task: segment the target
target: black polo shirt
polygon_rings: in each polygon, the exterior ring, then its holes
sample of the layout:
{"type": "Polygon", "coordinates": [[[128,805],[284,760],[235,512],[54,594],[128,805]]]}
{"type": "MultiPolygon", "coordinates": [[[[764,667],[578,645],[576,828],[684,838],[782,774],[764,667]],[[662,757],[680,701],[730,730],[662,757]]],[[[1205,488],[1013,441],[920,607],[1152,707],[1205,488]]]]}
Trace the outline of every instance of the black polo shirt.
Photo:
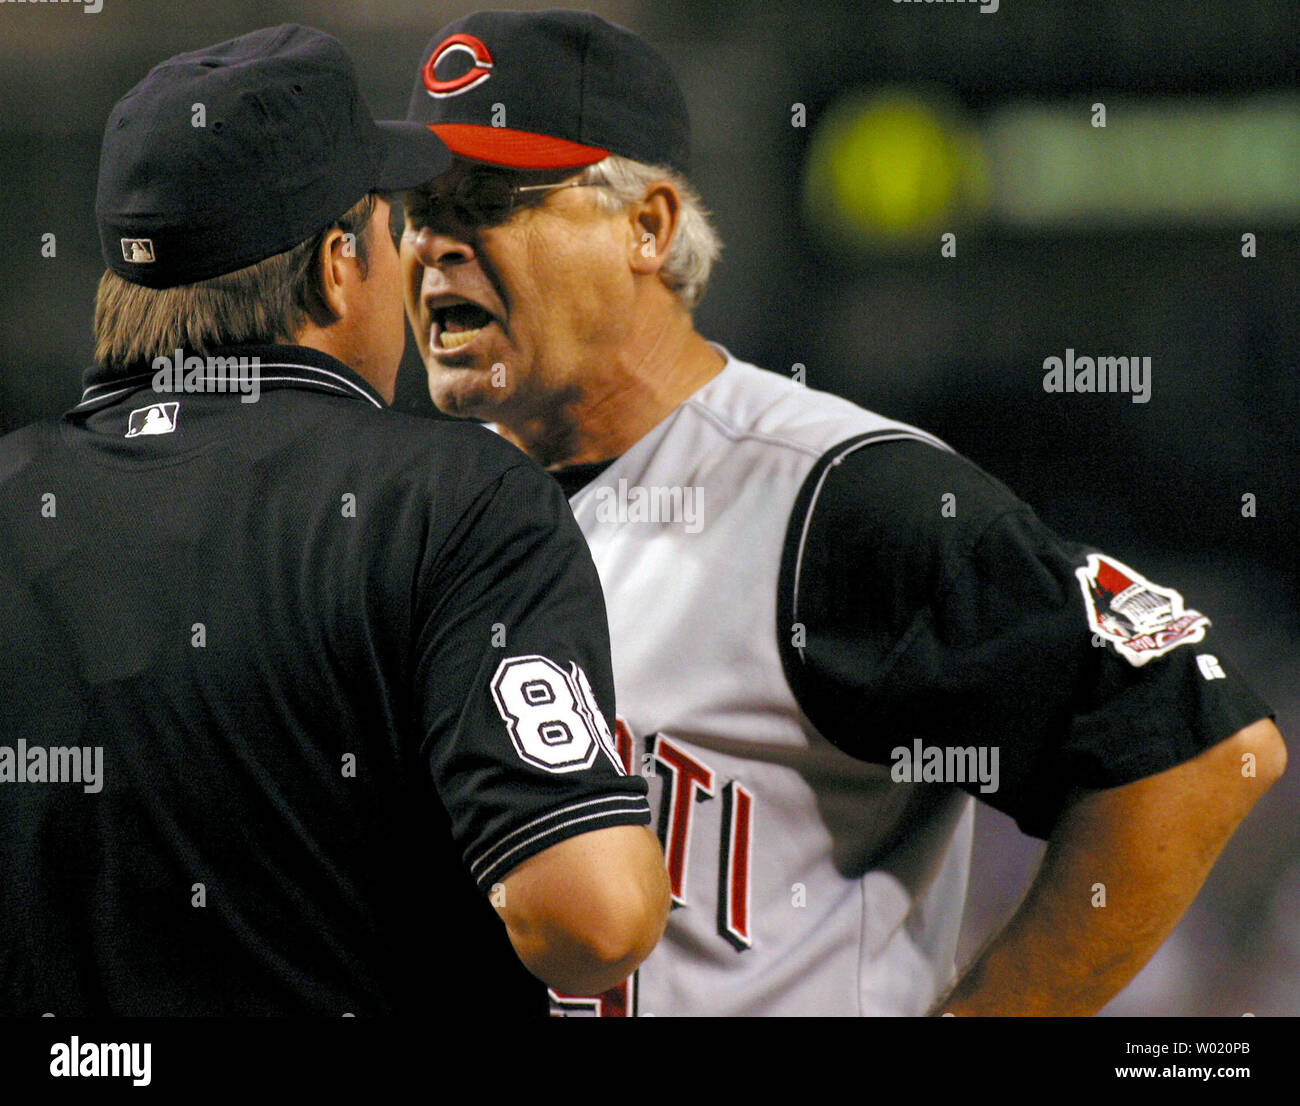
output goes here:
{"type": "Polygon", "coordinates": [[[519,966],[487,897],[516,864],[566,837],[607,826],[649,823],[644,780],[622,774],[607,731],[614,705],[603,597],[584,541],[555,482],[517,450],[480,426],[430,422],[394,413],[360,376],[322,353],[292,346],[221,351],[258,360],[256,401],[235,376],[161,394],[149,365],[117,379],[92,369],[83,402],[61,418],[31,425],[0,441],[0,1014],[380,1014],[451,1008],[474,1016],[544,1011],[545,989],[519,966]]]}

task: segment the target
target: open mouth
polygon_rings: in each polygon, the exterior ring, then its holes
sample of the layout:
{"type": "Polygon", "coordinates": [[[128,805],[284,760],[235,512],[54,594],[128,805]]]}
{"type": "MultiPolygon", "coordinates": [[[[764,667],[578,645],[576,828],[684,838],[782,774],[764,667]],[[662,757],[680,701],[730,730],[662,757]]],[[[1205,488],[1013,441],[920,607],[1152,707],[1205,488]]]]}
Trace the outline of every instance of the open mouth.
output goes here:
{"type": "Polygon", "coordinates": [[[483,328],[493,321],[493,317],[489,312],[475,304],[467,302],[460,302],[433,309],[432,314],[433,324],[431,338],[432,348],[444,350],[456,350],[470,343],[483,328]]]}

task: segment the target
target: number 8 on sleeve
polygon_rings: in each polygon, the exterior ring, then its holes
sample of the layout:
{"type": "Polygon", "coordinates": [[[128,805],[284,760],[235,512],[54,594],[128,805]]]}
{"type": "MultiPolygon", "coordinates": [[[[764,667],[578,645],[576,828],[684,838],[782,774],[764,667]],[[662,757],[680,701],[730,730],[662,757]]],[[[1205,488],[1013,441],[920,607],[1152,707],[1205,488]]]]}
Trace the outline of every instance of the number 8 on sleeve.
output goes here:
{"type": "Polygon", "coordinates": [[[598,748],[604,751],[622,775],[623,767],[612,750],[612,739],[584,672],[574,663],[572,675],[545,656],[533,655],[503,659],[491,683],[492,695],[518,755],[528,764],[556,774],[586,769],[593,763],[598,748]]]}

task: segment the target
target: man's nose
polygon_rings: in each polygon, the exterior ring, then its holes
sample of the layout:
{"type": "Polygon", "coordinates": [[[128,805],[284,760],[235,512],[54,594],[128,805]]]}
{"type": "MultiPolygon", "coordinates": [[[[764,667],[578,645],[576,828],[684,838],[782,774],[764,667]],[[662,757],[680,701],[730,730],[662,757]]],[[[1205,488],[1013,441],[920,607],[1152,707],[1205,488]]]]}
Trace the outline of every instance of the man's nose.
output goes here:
{"type": "Polygon", "coordinates": [[[438,230],[425,226],[420,229],[415,238],[414,247],[417,258],[427,267],[440,267],[464,263],[474,259],[474,249],[467,237],[443,230],[438,230]]]}

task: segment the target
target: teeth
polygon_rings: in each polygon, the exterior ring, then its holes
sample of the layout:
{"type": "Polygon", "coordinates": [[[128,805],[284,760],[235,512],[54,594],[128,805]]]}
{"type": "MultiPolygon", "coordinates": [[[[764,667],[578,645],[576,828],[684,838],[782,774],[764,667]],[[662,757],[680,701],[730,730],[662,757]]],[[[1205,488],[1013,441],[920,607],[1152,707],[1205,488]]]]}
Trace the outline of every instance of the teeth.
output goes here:
{"type": "Polygon", "coordinates": [[[440,332],[439,341],[441,348],[448,349],[458,348],[468,343],[479,333],[481,328],[455,332],[445,331],[440,332]]]}

